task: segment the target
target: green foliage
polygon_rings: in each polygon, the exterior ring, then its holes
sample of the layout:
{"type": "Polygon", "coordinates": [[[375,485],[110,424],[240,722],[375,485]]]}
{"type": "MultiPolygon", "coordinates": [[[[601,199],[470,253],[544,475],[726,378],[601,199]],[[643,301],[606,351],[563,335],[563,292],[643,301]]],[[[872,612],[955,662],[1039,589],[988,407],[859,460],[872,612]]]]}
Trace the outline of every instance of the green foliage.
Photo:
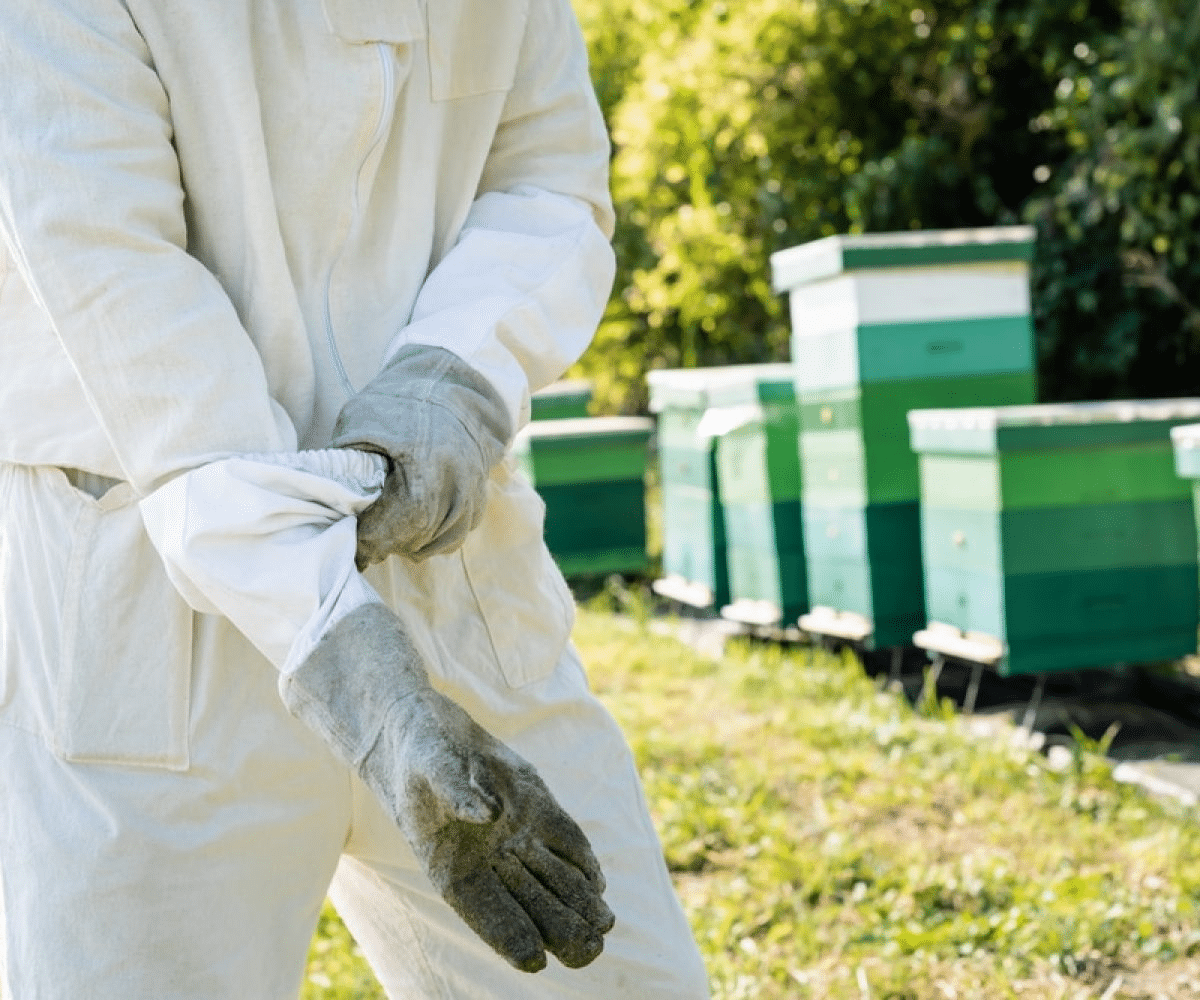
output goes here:
{"type": "Polygon", "coordinates": [[[1200,7],[1180,0],[1126,0],[1122,30],[1092,46],[1078,45],[1058,85],[1056,106],[1038,119],[1037,126],[1061,138],[1072,151],[1064,164],[1052,173],[1047,194],[1032,200],[1027,213],[1042,231],[1036,300],[1044,390],[1055,398],[1107,398],[1115,396],[1196,394],[1200,355],[1200,109],[1196,99],[1200,78],[1200,7]]]}
{"type": "Polygon", "coordinates": [[[310,948],[305,982],[301,994],[301,1000],[384,1000],[385,995],[353,939],[331,906],[327,902],[320,917],[316,934],[310,948]]]}
{"type": "Polygon", "coordinates": [[[618,211],[616,292],[582,371],[596,380],[598,409],[635,409],[645,404],[645,369],[786,359],[788,333],[783,299],[770,290],[770,253],[834,233],[1036,222],[1042,231],[1034,287],[1044,397],[1167,394],[1194,384],[1200,291],[1194,248],[1198,177],[1196,9],[1180,0],[939,0],[907,2],[848,0],[576,0],[592,52],[593,72],[614,138],[613,185],[618,211]]]}

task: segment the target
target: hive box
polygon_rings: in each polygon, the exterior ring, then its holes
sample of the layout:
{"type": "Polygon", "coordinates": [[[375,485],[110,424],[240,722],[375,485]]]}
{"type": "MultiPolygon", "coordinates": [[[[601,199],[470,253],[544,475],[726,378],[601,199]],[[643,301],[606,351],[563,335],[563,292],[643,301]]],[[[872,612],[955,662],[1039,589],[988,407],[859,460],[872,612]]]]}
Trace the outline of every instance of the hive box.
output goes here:
{"type": "Polygon", "coordinates": [[[724,368],[654,370],[647,374],[650,411],[657,416],[657,453],[660,478],[663,549],[662,558],[663,578],[654,582],[654,589],[663,595],[700,607],[723,606],[730,600],[724,519],[716,484],[715,439],[698,435],[699,425],[709,406],[709,393],[724,368]]]}
{"type": "Polygon", "coordinates": [[[700,437],[712,437],[716,444],[717,491],[723,513],[731,603],[722,610],[724,617],[754,625],[771,626],[792,622],[808,609],[800,510],[800,476],[797,443],[797,423],[792,370],[790,364],[738,366],[729,369],[709,387],[709,406],[698,427],[700,437]]]}
{"type": "Polygon", "coordinates": [[[801,625],[824,632],[829,610],[862,623],[858,633],[869,647],[905,644],[924,622],[916,457],[909,447],[905,413],[913,408],[1026,403],[1035,400],[1034,361],[1028,275],[1035,231],[1028,227],[831,237],[776,253],[771,259],[775,289],[789,293],[802,477],[802,518],[809,598],[815,610],[801,625]]]}
{"type": "Polygon", "coordinates": [[[1173,426],[1200,419],[1200,399],[918,411],[909,414],[913,448],[920,454],[922,543],[925,565],[925,592],[929,619],[993,641],[1001,674],[1035,673],[1175,658],[1195,651],[1198,625],[1197,542],[1190,484],[1176,475],[1170,433],[1173,426]]]}
{"type": "Polygon", "coordinates": [[[546,505],[544,534],[547,546],[565,575],[644,571],[647,567],[645,516],[645,472],[653,421],[643,417],[588,417],[533,421],[519,432],[514,443],[514,456],[546,505]]]}
{"type": "Polygon", "coordinates": [[[588,416],[588,408],[592,398],[594,386],[590,380],[580,379],[558,381],[532,394],[531,399],[531,416],[532,420],[564,419],[588,416]]]}

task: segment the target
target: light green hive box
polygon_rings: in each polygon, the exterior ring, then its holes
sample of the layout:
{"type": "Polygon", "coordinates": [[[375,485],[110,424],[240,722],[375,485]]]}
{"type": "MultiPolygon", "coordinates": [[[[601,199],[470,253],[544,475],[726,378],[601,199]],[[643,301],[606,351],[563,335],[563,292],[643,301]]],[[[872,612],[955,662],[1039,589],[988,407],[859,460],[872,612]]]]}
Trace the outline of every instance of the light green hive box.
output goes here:
{"type": "Polygon", "coordinates": [[[589,416],[588,409],[594,392],[594,384],[591,380],[579,379],[559,380],[531,395],[531,416],[533,420],[563,419],[589,416]]]}
{"type": "Polygon", "coordinates": [[[657,417],[657,450],[661,493],[663,578],[653,584],[657,592],[700,607],[721,607],[729,602],[729,584],[724,519],[717,487],[714,438],[699,436],[700,423],[709,406],[709,391],[725,369],[709,368],[654,370],[647,374],[650,410],[657,417]]]}
{"type": "Polygon", "coordinates": [[[829,237],[772,255],[774,287],[789,294],[803,476],[802,511],[810,603],[859,617],[869,646],[906,644],[925,618],[922,597],[918,510],[919,484],[916,459],[909,446],[905,414],[913,408],[1028,403],[1036,398],[1028,274],[1035,234],[1031,226],[829,237]]]}
{"type": "Polygon", "coordinates": [[[519,432],[514,443],[514,456],[546,505],[544,535],[548,548],[566,576],[641,571],[648,569],[645,520],[645,475],[649,443],[654,423],[645,417],[586,417],[533,421],[519,432]]]}
{"type": "Polygon", "coordinates": [[[1200,399],[1185,399],[919,411],[909,413],[913,448],[920,454],[922,544],[929,620],[993,642],[1001,674],[1037,673],[1175,658],[1195,651],[1199,618],[1196,530],[1190,484],[1176,475],[1171,428],[1200,419],[1200,399]]]}
{"type": "Polygon", "coordinates": [[[797,420],[791,364],[736,366],[711,387],[708,408],[700,424],[700,436],[711,435],[716,442],[717,487],[724,518],[731,603],[721,611],[728,618],[756,625],[790,625],[808,609],[800,515],[800,475],[797,445],[797,420]]]}

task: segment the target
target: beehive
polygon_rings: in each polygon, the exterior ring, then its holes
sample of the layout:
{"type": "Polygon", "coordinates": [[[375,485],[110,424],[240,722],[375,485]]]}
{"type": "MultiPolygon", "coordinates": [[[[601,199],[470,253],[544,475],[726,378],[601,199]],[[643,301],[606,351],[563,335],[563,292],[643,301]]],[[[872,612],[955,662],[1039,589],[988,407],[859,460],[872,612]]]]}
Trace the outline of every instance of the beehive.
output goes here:
{"type": "Polygon", "coordinates": [[[797,417],[790,364],[734,366],[711,386],[708,408],[698,429],[701,436],[711,435],[716,443],[717,491],[723,513],[731,603],[722,612],[731,619],[758,625],[792,624],[808,608],[800,514],[800,478],[797,445],[797,417]]]}
{"type": "Polygon", "coordinates": [[[594,385],[589,379],[565,379],[556,382],[532,394],[531,399],[531,418],[535,420],[564,419],[588,416],[588,409],[593,395],[594,385]]]}
{"type": "Polygon", "coordinates": [[[778,365],[739,365],[686,369],[653,370],[647,374],[651,412],[657,415],[657,446],[660,477],[663,545],[662,562],[664,577],[654,583],[657,592],[697,606],[721,608],[730,602],[730,587],[725,518],[718,485],[717,436],[701,432],[701,422],[712,405],[713,393],[732,379],[736,383],[779,372],[778,365]]]}
{"type": "Polygon", "coordinates": [[[647,567],[645,513],[645,473],[653,421],[643,417],[588,417],[533,421],[519,432],[514,443],[514,456],[546,505],[544,534],[547,546],[565,575],[644,571],[647,567]]]}
{"type": "Polygon", "coordinates": [[[709,406],[709,390],[721,369],[716,368],[654,370],[647,373],[650,411],[657,416],[656,443],[660,485],[663,578],[654,583],[656,591],[700,607],[721,606],[729,602],[729,590],[724,521],[717,488],[714,439],[698,435],[699,424],[709,406]]]}
{"type": "Polygon", "coordinates": [[[909,414],[913,448],[920,455],[922,540],[928,619],[997,640],[1002,656],[996,667],[1004,674],[1036,673],[1171,658],[1195,652],[1198,626],[1197,543],[1190,484],[1176,475],[1170,433],[1173,426],[1200,419],[1200,399],[915,411],[909,414]]]}
{"type": "Polygon", "coordinates": [[[924,621],[916,458],[909,446],[905,412],[916,408],[1033,402],[1036,394],[1028,274],[1035,232],[1027,226],[989,229],[831,237],[776,253],[771,258],[775,289],[789,292],[802,476],[802,518],[810,603],[816,608],[847,612],[861,619],[868,646],[906,644],[924,621]]]}

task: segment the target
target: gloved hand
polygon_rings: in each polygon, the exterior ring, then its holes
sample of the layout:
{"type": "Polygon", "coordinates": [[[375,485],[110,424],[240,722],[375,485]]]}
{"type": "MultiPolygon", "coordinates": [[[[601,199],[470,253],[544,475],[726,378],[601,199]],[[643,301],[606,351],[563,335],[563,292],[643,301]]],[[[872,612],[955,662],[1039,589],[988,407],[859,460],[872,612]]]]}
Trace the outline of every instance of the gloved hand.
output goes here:
{"type": "Polygon", "coordinates": [[[342,408],[334,429],[332,446],[378,452],[392,462],[382,496],[359,517],[357,559],[359,569],[398,553],[417,560],[458,548],[484,515],[487,476],[502,456],[513,432],[507,409],[493,387],[467,363],[443,348],[411,344],[400,349],[383,370],[342,408]]]}
{"type": "Polygon", "coordinates": [[[535,972],[546,966],[546,950],[570,968],[583,967],[601,954],[604,936],[615,920],[603,900],[604,878],[584,833],[561,808],[532,766],[476,724],[464,710],[431,687],[417,652],[396,615],[379,603],[361,606],[332,627],[297,670],[283,679],[281,688],[288,710],[320,735],[359,773],[403,832],[430,879],[449,904],[484,941],[519,970],[535,972]]]}

